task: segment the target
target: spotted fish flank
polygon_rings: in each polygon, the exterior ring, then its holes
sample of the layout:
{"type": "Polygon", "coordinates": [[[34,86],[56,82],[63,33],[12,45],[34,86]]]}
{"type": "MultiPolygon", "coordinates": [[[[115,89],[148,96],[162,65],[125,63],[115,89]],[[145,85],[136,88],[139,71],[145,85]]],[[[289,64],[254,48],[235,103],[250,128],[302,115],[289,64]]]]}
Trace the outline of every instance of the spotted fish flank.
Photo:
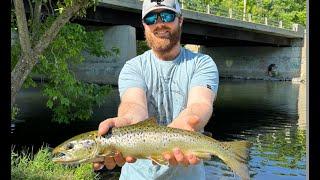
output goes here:
{"type": "Polygon", "coordinates": [[[249,179],[249,174],[246,162],[248,155],[248,150],[250,146],[250,142],[244,141],[221,142],[197,132],[188,131],[164,126],[159,126],[154,118],[151,118],[136,124],[117,128],[113,128],[104,136],[98,136],[97,131],[93,131],[81,134],[70,139],[55,148],[53,151],[54,156],[53,161],[58,163],[67,164],[76,164],[90,162],[96,162],[103,161],[106,156],[114,156],[116,151],[120,151],[124,157],[131,156],[142,159],[149,159],[154,161],[160,165],[167,165],[167,162],[163,159],[162,154],[166,152],[169,152],[176,147],[180,148],[183,153],[192,153],[202,159],[210,159],[212,155],[219,157],[224,162],[237,174],[243,178],[241,179],[249,179]]]}

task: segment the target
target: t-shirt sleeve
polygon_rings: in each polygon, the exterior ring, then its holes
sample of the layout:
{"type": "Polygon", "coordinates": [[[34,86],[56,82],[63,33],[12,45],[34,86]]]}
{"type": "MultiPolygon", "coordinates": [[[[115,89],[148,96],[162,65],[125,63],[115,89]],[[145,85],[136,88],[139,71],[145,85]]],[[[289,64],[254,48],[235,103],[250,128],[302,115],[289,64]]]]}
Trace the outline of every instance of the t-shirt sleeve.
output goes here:
{"type": "Polygon", "coordinates": [[[202,86],[206,87],[210,89],[217,94],[219,82],[219,76],[217,67],[215,63],[211,57],[207,55],[204,55],[200,58],[199,58],[196,64],[195,70],[191,80],[190,87],[198,86],[202,86]]]}
{"type": "Polygon", "coordinates": [[[127,61],[120,72],[118,81],[118,85],[120,97],[122,97],[123,93],[129,88],[136,87],[143,89],[145,91],[147,90],[144,78],[142,76],[141,67],[139,67],[139,63],[136,61],[134,61],[130,60],[132,61],[127,61]]]}

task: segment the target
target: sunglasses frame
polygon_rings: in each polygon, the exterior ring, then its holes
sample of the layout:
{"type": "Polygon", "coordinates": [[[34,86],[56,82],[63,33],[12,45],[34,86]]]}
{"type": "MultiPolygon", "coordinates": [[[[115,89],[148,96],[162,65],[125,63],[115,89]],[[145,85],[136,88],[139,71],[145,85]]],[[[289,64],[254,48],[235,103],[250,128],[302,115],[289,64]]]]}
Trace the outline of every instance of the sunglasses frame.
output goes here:
{"type": "Polygon", "coordinates": [[[180,17],[179,14],[178,14],[175,12],[171,10],[163,10],[165,11],[157,12],[149,12],[142,20],[145,24],[149,25],[153,25],[156,24],[157,21],[159,17],[160,17],[160,18],[163,23],[167,23],[172,22],[174,21],[176,17],[180,17]],[[166,13],[164,12],[169,12],[173,14],[174,16],[173,20],[171,21],[169,21],[165,22],[161,16],[161,13],[166,13]],[[151,13],[156,15],[156,18],[154,22],[152,23],[147,23],[145,20],[145,18],[151,13]]]}

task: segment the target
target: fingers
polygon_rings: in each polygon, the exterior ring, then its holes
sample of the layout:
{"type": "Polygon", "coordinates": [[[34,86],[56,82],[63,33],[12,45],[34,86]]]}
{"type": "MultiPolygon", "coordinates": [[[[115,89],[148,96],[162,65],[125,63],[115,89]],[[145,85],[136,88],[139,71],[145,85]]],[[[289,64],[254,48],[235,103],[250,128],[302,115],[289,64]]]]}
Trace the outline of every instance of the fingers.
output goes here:
{"type": "Polygon", "coordinates": [[[114,118],[109,118],[111,119],[107,119],[103,121],[99,124],[98,133],[99,135],[103,135],[107,133],[110,127],[114,127],[115,125],[115,123],[114,118]]]}
{"type": "Polygon", "coordinates": [[[98,133],[99,135],[103,135],[107,133],[111,126],[112,127],[119,127],[126,126],[131,124],[131,120],[126,118],[117,117],[115,118],[110,118],[103,121],[99,124],[98,133]]]}
{"type": "Polygon", "coordinates": [[[193,154],[183,154],[183,152],[178,148],[174,148],[171,155],[171,153],[164,153],[163,155],[164,159],[166,159],[169,163],[170,165],[175,166],[180,164],[186,166],[191,165],[195,165],[199,163],[200,161],[200,159],[193,154]]]}
{"type": "Polygon", "coordinates": [[[125,158],[126,160],[126,162],[130,163],[134,163],[136,160],[137,159],[130,156],[129,156],[125,158]]]}
{"type": "Polygon", "coordinates": [[[120,167],[121,167],[125,164],[126,160],[125,159],[121,154],[122,153],[118,152],[116,154],[115,152],[114,160],[116,164],[120,167]]]}
{"type": "Polygon", "coordinates": [[[122,166],[127,162],[130,163],[134,163],[136,160],[137,159],[130,156],[127,156],[125,159],[120,152],[116,152],[118,153],[115,153],[114,159],[117,165],[121,167],[122,166]]]}
{"type": "MultiPolygon", "coordinates": [[[[107,169],[112,170],[110,169],[114,169],[116,165],[120,166],[120,167],[124,165],[127,162],[132,163],[136,161],[136,159],[132,157],[128,157],[124,158],[119,151],[117,154],[116,152],[114,157],[106,157],[104,162],[98,163],[93,163],[93,169],[95,170],[99,170],[103,168],[103,165],[105,165],[107,169]]],[[[120,120],[117,118],[110,118],[103,121],[99,124],[98,131],[98,135],[103,135],[107,133],[111,127],[119,127],[131,124],[129,119],[121,118],[121,120],[120,120]]]]}
{"type": "Polygon", "coordinates": [[[200,161],[200,159],[195,156],[196,155],[190,154],[186,156],[188,157],[187,158],[190,164],[193,165],[198,164],[200,161]]]}
{"type": "Polygon", "coordinates": [[[93,163],[93,167],[94,171],[97,171],[103,168],[104,164],[103,163],[97,162],[98,163],[93,163]]]}
{"type": "Polygon", "coordinates": [[[106,167],[106,168],[110,170],[115,168],[116,164],[114,158],[112,157],[106,157],[104,163],[104,164],[106,167]]]}
{"type": "Polygon", "coordinates": [[[178,165],[178,163],[174,156],[172,155],[174,154],[166,153],[164,155],[164,159],[166,159],[169,163],[170,165],[174,166],[178,165]]]}
{"type": "Polygon", "coordinates": [[[114,157],[113,159],[113,157],[109,157],[105,158],[104,164],[106,167],[106,168],[110,170],[115,168],[116,164],[117,165],[120,167],[122,167],[126,162],[131,163],[135,162],[136,160],[136,159],[132,157],[128,157],[124,158],[121,154],[122,153],[116,153],[114,157]]]}
{"type": "Polygon", "coordinates": [[[105,167],[110,170],[115,168],[117,164],[120,168],[121,167],[127,162],[129,163],[133,163],[137,160],[134,158],[129,156],[125,158],[122,156],[120,152],[116,152],[114,157],[106,157],[104,162],[97,162],[93,163],[93,168],[96,172],[97,171],[103,168],[103,166],[107,166],[105,167]]]}
{"type": "Polygon", "coordinates": [[[181,164],[186,166],[189,165],[189,161],[188,160],[181,151],[180,149],[176,148],[173,150],[173,154],[178,164],[181,164]]]}

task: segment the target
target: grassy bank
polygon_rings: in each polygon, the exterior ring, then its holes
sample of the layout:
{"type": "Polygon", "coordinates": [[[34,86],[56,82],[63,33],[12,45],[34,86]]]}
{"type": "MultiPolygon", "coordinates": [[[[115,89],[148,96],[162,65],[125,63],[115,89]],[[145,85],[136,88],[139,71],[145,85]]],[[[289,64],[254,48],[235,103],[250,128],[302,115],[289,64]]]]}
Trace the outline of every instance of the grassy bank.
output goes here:
{"type": "Polygon", "coordinates": [[[70,167],[54,163],[51,160],[51,154],[49,148],[43,147],[34,155],[30,152],[25,151],[20,153],[16,153],[13,148],[11,151],[11,179],[20,180],[27,180],[42,179],[46,180],[57,179],[69,179],[82,180],[91,179],[89,180],[96,179],[100,179],[99,175],[93,172],[92,165],[91,163],[83,164],[76,167],[70,167]]]}

